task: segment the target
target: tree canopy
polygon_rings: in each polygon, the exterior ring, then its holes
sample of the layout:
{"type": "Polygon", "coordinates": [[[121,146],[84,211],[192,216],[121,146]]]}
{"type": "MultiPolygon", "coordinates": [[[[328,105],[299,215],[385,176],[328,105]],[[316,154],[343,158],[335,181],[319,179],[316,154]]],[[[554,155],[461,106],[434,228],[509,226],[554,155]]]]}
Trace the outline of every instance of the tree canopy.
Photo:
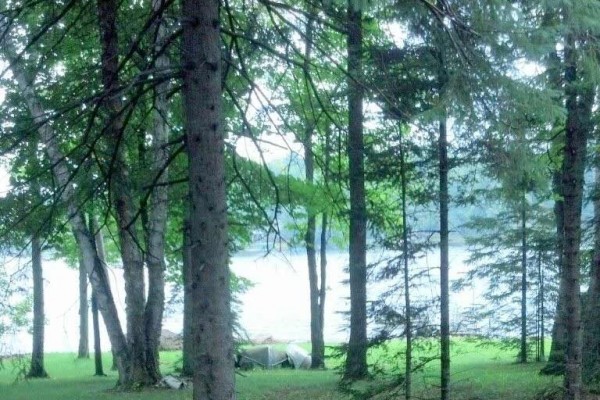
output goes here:
{"type": "MultiPolygon", "coordinates": [[[[452,291],[479,280],[486,283],[480,315],[496,319],[485,334],[519,338],[519,360],[526,363],[533,346],[552,331],[551,371],[564,372],[565,399],[580,399],[586,387],[600,382],[597,332],[600,324],[592,315],[600,301],[600,236],[596,190],[585,190],[597,165],[598,48],[600,4],[597,0],[531,2],[416,0],[400,2],[338,1],[154,0],[130,2],[99,0],[95,2],[12,0],[0,4],[0,157],[11,184],[0,200],[0,247],[3,252],[32,251],[39,238],[57,256],[82,263],[108,330],[121,386],[128,388],[156,384],[161,378],[158,347],[165,305],[165,282],[176,281],[185,305],[188,372],[194,374],[195,398],[228,399],[234,394],[232,297],[243,285],[228,269],[231,256],[258,241],[267,253],[283,246],[305,248],[310,279],[313,368],[324,367],[323,313],[327,289],[327,246],[349,247],[350,323],[343,380],[365,379],[369,374],[367,347],[401,336],[409,342],[431,333],[440,339],[441,399],[451,399],[450,338],[461,325],[451,319],[452,291]],[[427,301],[410,303],[411,291],[422,283],[418,259],[439,247],[439,293],[427,301]],[[123,268],[127,311],[122,324],[106,274],[106,262],[95,241],[98,234],[106,235],[109,259],[123,268]],[[451,282],[453,244],[468,248],[470,270],[457,282],[451,282]],[[367,296],[369,281],[390,281],[390,289],[375,301],[367,296]],[[366,263],[371,249],[385,249],[387,259],[376,266],[366,263]],[[376,333],[369,328],[371,316],[383,330],[376,333]],[[584,207],[589,195],[596,207],[584,207]]],[[[23,298],[14,297],[10,265],[0,266],[0,336],[12,323],[22,323],[23,298]]],[[[411,354],[406,350],[405,395],[410,398],[411,354]]]]}

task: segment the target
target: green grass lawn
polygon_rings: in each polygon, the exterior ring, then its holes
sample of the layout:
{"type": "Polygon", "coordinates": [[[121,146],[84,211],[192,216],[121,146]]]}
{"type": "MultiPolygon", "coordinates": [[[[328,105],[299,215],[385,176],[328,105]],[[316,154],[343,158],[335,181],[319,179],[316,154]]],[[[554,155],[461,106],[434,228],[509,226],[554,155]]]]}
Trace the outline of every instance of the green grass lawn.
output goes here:
{"type": "MultiPolygon", "coordinates": [[[[131,399],[162,400],[166,398],[170,400],[191,399],[190,389],[179,391],[159,389],[131,393],[113,392],[117,374],[108,370],[111,364],[110,353],[105,356],[105,369],[108,377],[95,377],[93,360],[77,360],[74,354],[47,354],[46,359],[46,368],[51,378],[35,380],[15,380],[15,371],[12,363],[6,359],[0,372],[0,400],[67,400],[104,399],[121,400],[131,399]]],[[[542,390],[560,384],[561,379],[541,376],[537,373],[543,364],[535,363],[523,365],[514,363],[514,352],[508,352],[496,346],[482,347],[476,343],[459,340],[452,344],[452,376],[453,398],[459,400],[531,399],[542,390]]],[[[236,376],[238,399],[242,400],[351,399],[350,395],[339,390],[339,377],[333,369],[325,371],[298,371],[287,369],[246,371],[236,376]]],[[[439,363],[436,359],[414,375],[415,397],[421,399],[438,399],[439,363]]],[[[371,380],[354,385],[355,389],[377,393],[390,382],[390,378],[376,377],[371,380]]],[[[167,374],[173,372],[180,355],[176,352],[161,353],[162,371],[167,374]]],[[[393,367],[394,361],[382,361],[382,351],[377,350],[369,354],[372,360],[381,360],[377,365],[388,369],[393,367]]],[[[375,399],[399,398],[397,391],[389,390],[378,394],[375,399]]],[[[341,361],[330,360],[327,366],[334,367],[341,361]]],[[[390,346],[392,351],[399,350],[400,345],[390,346]]],[[[404,360],[398,360],[398,365],[402,364],[404,360]]]]}

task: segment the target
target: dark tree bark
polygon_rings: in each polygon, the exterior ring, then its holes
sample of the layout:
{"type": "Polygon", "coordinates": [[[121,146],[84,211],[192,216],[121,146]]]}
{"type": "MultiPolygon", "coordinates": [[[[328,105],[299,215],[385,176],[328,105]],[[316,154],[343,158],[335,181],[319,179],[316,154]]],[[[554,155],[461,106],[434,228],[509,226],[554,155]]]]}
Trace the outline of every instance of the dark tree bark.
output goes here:
{"type": "MultiPolygon", "coordinates": [[[[191,254],[190,231],[189,215],[186,215],[184,222],[182,243],[183,241],[182,256],[183,263],[182,268],[182,272],[184,292],[184,306],[183,325],[182,376],[192,377],[194,372],[193,362],[195,353],[194,348],[194,325],[190,310],[192,309],[193,299],[191,268],[191,254]]],[[[189,214],[189,210],[185,212],[189,214]]]]}
{"type": "MultiPolygon", "coordinates": [[[[328,230],[328,216],[327,212],[323,212],[321,218],[320,247],[320,284],[318,296],[320,324],[321,331],[319,336],[324,337],[324,326],[325,304],[327,286],[326,288],[327,268],[327,252],[328,242],[327,238],[328,230]]],[[[324,349],[323,347],[323,358],[324,356],[324,349]]],[[[323,359],[323,367],[325,367],[323,359]]]]}
{"type": "Polygon", "coordinates": [[[28,378],[44,378],[49,377],[44,366],[44,329],[45,323],[44,300],[42,261],[42,247],[40,239],[36,234],[31,239],[32,257],[33,296],[33,334],[32,351],[30,368],[27,375],[28,378]]]}
{"type": "Polygon", "coordinates": [[[524,192],[522,197],[521,206],[521,332],[519,361],[522,363],[527,363],[527,236],[526,227],[527,217],[526,208],[527,202],[525,192],[524,192]]]}
{"type": "Polygon", "coordinates": [[[81,253],[79,255],[79,315],[80,319],[79,330],[79,335],[78,358],[89,358],[89,311],[88,292],[87,288],[88,284],[88,280],[84,262],[81,253]]]}
{"type": "Polygon", "coordinates": [[[195,346],[193,390],[193,399],[230,400],[235,398],[234,381],[234,355],[233,350],[230,278],[228,263],[228,238],[223,126],[222,122],[221,45],[218,0],[184,0],[182,4],[182,19],[183,33],[182,48],[184,127],[188,159],[190,210],[191,270],[191,293],[193,300],[191,309],[186,311],[191,313],[195,346]]]}
{"type": "MultiPolygon", "coordinates": [[[[562,262],[564,242],[564,206],[562,184],[563,169],[564,165],[560,165],[553,173],[552,183],[555,201],[554,206],[554,214],[556,222],[556,255],[559,274],[559,285],[555,316],[551,333],[551,348],[547,363],[539,373],[549,375],[563,375],[565,366],[565,352],[566,340],[564,310],[564,284],[562,270],[562,262]]],[[[551,51],[548,56],[547,68],[550,87],[556,90],[562,90],[563,77],[562,75],[564,67],[557,51],[551,51]]],[[[551,26],[556,18],[557,9],[550,9],[545,11],[544,20],[545,26],[551,26]]],[[[564,146],[564,136],[559,135],[553,146],[561,148],[564,146]]]]}
{"type": "Polygon", "coordinates": [[[562,266],[564,243],[564,206],[562,184],[563,169],[562,165],[560,170],[555,172],[553,176],[553,188],[555,200],[554,209],[553,209],[556,221],[556,246],[557,262],[560,280],[559,278],[558,298],[556,308],[555,317],[551,333],[551,344],[550,353],[546,364],[540,373],[546,375],[564,375],[565,367],[566,328],[565,321],[565,289],[564,274],[562,274],[562,266]]]}
{"type": "Polygon", "coordinates": [[[440,333],[441,355],[441,400],[450,400],[450,334],[449,301],[449,235],[448,216],[449,202],[448,179],[449,165],[447,152],[448,148],[446,119],[445,114],[439,122],[439,138],[438,142],[439,160],[439,190],[440,218],[440,304],[441,320],[440,333]]]}
{"type": "MultiPolygon", "coordinates": [[[[448,100],[446,95],[449,78],[446,51],[447,42],[445,38],[446,33],[442,21],[437,20],[437,29],[434,33],[435,50],[438,66],[437,87],[439,106],[438,137],[437,149],[438,155],[439,194],[440,252],[440,375],[440,400],[447,400],[451,399],[450,364],[451,360],[450,349],[450,322],[449,305],[450,301],[449,280],[449,225],[448,221],[449,207],[449,198],[448,179],[450,167],[448,157],[448,147],[447,126],[448,112],[445,104],[448,100]]],[[[443,10],[447,7],[443,1],[437,1],[438,7],[443,10]]]]}
{"type": "Polygon", "coordinates": [[[353,1],[349,0],[348,5],[347,41],[348,61],[348,89],[349,117],[348,140],[350,202],[349,252],[350,312],[350,336],[344,374],[345,379],[361,379],[367,377],[368,371],[366,354],[367,350],[366,284],[366,213],[364,171],[363,112],[363,105],[364,89],[362,85],[362,12],[356,9],[353,1]]]}
{"type": "Polygon", "coordinates": [[[541,254],[540,256],[539,266],[540,286],[540,300],[541,304],[540,309],[540,326],[541,330],[540,341],[540,358],[536,361],[545,361],[546,357],[545,334],[545,284],[544,271],[541,267],[541,254]]]}
{"type": "Polygon", "coordinates": [[[587,294],[587,299],[583,313],[583,347],[585,350],[583,353],[583,381],[587,384],[596,387],[600,384],[600,321],[598,317],[598,310],[600,310],[600,163],[596,155],[595,164],[595,183],[593,191],[593,196],[594,218],[593,222],[594,228],[594,245],[592,261],[590,272],[590,283],[587,294]]]}
{"type": "MultiPolygon", "coordinates": [[[[151,129],[152,143],[152,176],[157,177],[151,194],[149,220],[146,239],[148,279],[148,293],[145,311],[146,359],[146,367],[150,376],[157,380],[160,378],[159,357],[160,335],[162,331],[162,324],[165,299],[165,243],[168,203],[168,174],[169,152],[167,144],[169,135],[168,125],[166,120],[169,110],[167,97],[170,90],[169,79],[165,80],[154,87],[154,99],[153,124],[151,129]]],[[[162,51],[166,37],[166,31],[160,15],[155,21],[155,53],[159,54],[155,61],[156,68],[164,73],[168,70],[170,63],[166,52],[162,51]]],[[[165,7],[166,0],[152,0],[152,11],[159,15],[165,7]]]]}
{"type": "Polygon", "coordinates": [[[99,318],[98,307],[96,297],[94,292],[92,291],[91,305],[92,311],[93,334],[94,346],[94,354],[95,376],[106,376],[103,369],[102,355],[100,333],[99,318]]]}
{"type": "Polygon", "coordinates": [[[537,311],[537,326],[538,326],[536,362],[542,362],[546,360],[545,349],[545,275],[544,270],[542,267],[542,251],[538,249],[537,256],[538,286],[537,311]]]}
{"type": "MultiPolygon", "coordinates": [[[[329,224],[327,211],[323,211],[321,218],[320,247],[320,284],[318,297],[320,324],[320,337],[324,338],[324,321],[327,284],[327,264],[328,228],[329,224]]],[[[323,177],[324,184],[327,185],[329,181],[330,152],[330,130],[327,126],[325,134],[325,155],[323,177]]],[[[323,344],[323,359],[325,349],[323,344]]],[[[324,359],[323,361],[323,368],[324,366],[324,359]]]]}
{"type": "MultiPolygon", "coordinates": [[[[307,257],[311,322],[311,368],[315,369],[324,368],[325,347],[323,333],[323,317],[320,313],[321,308],[319,303],[320,299],[319,280],[319,275],[317,267],[316,250],[316,220],[317,216],[314,210],[307,208],[307,226],[304,238],[307,257]]],[[[314,116],[310,115],[304,115],[305,125],[305,134],[303,139],[303,143],[305,158],[305,174],[306,182],[309,186],[314,184],[314,165],[313,142],[313,135],[315,127],[314,116]]],[[[311,9],[306,25],[304,62],[303,70],[306,87],[309,88],[310,68],[313,40],[313,35],[314,15],[311,9]]],[[[310,97],[310,89],[306,91],[306,95],[310,97]]]]}
{"type": "Polygon", "coordinates": [[[139,244],[140,242],[136,228],[136,210],[133,201],[132,186],[124,151],[124,128],[121,97],[119,93],[119,65],[118,34],[116,26],[118,4],[116,0],[98,0],[98,16],[100,33],[101,55],[101,75],[105,96],[101,105],[106,109],[108,116],[105,129],[109,147],[115,153],[111,155],[113,161],[110,180],[111,186],[112,202],[115,208],[123,266],[126,298],[127,334],[131,380],[130,385],[152,385],[160,379],[160,374],[155,368],[155,362],[148,362],[146,329],[144,261],[139,244]]]}
{"type": "Polygon", "coordinates": [[[565,306],[566,346],[565,377],[564,381],[565,391],[565,400],[580,400],[582,396],[582,374],[580,275],[579,255],[581,238],[581,218],[586,149],[593,93],[584,93],[578,88],[577,71],[577,59],[575,39],[572,33],[566,33],[564,52],[565,66],[565,88],[567,117],[566,126],[566,137],[564,149],[564,172],[562,181],[564,202],[564,240],[562,273],[564,281],[565,306]]]}
{"type": "MultiPolygon", "coordinates": [[[[99,321],[98,308],[95,291],[92,291],[92,311],[93,321],[94,343],[95,376],[105,376],[103,368],[99,321]]],[[[106,255],[104,243],[104,238],[94,214],[89,216],[90,230],[94,236],[97,253],[103,269],[106,270],[106,255]]],[[[112,369],[116,371],[116,358],[113,350],[113,362],[112,369]]]]}
{"type": "MultiPolygon", "coordinates": [[[[305,243],[308,265],[309,286],[310,294],[311,330],[311,343],[312,347],[311,354],[311,368],[324,368],[324,356],[325,348],[323,334],[323,317],[321,314],[320,299],[319,276],[317,269],[316,251],[315,247],[316,233],[316,216],[313,211],[308,210],[307,229],[305,235],[305,243]]],[[[305,162],[306,180],[310,185],[314,180],[314,163],[312,151],[312,140],[309,135],[304,145],[305,153],[305,162]]]]}
{"type": "Polygon", "coordinates": [[[412,338],[412,313],[410,291],[410,278],[408,246],[407,205],[407,181],[404,145],[400,143],[401,192],[402,222],[402,242],[404,282],[405,315],[406,333],[405,368],[405,399],[408,400],[412,397],[412,347],[413,343],[412,338]]]}

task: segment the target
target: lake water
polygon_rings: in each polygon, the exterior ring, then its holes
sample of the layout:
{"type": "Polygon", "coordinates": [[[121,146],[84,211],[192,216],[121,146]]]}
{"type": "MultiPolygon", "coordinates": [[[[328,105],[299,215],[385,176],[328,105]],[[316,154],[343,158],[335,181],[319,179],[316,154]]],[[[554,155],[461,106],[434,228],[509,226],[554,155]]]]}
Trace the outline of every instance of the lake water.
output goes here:
{"type": "MultiPolygon", "coordinates": [[[[240,321],[250,338],[260,339],[271,338],[282,341],[310,341],[310,322],[308,276],[304,251],[299,250],[294,252],[273,252],[265,256],[262,252],[244,252],[233,257],[231,267],[233,272],[254,282],[254,286],[240,296],[241,304],[240,321]]],[[[78,351],[78,272],[58,260],[44,260],[46,318],[46,335],[45,348],[47,352],[78,351]]],[[[346,252],[334,251],[328,254],[327,291],[324,334],[326,342],[342,342],[348,340],[348,316],[344,314],[349,308],[349,288],[346,284],[348,258],[346,252]]],[[[438,294],[439,255],[436,251],[414,263],[413,268],[428,269],[429,273],[423,274],[421,286],[414,294],[415,298],[435,298],[438,294]]],[[[457,318],[464,309],[480,302],[482,286],[452,294],[451,311],[453,318],[457,318]]],[[[110,276],[116,303],[121,312],[121,320],[124,324],[125,301],[122,276],[119,269],[110,269],[110,276]]],[[[464,262],[467,256],[466,249],[458,247],[450,250],[451,280],[460,277],[467,269],[464,262]]],[[[31,351],[31,335],[23,331],[14,336],[4,339],[9,351],[22,353],[31,351]]],[[[176,310],[165,317],[164,328],[174,332],[182,332],[182,310],[176,310]]],[[[370,284],[368,290],[369,299],[374,299],[386,288],[380,284],[370,284]]],[[[374,262],[386,255],[372,251],[369,255],[369,262],[374,262]]],[[[109,349],[108,339],[102,325],[103,349],[109,349]]]]}

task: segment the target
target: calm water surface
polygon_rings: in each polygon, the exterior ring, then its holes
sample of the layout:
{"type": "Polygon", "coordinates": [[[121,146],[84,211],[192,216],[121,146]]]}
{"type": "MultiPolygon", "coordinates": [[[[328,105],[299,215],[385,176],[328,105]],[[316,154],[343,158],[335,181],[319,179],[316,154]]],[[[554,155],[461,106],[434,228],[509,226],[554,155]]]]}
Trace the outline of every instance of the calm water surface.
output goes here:
{"type": "MultiPolygon", "coordinates": [[[[310,341],[310,329],[308,275],[304,250],[289,252],[273,252],[265,256],[262,252],[244,252],[233,257],[231,267],[233,272],[254,282],[254,286],[240,296],[241,304],[240,321],[250,338],[261,339],[271,338],[281,341],[310,341]]],[[[78,273],[59,260],[44,260],[46,318],[46,338],[45,347],[47,352],[76,351],[78,346],[78,273]]],[[[335,251],[328,254],[328,264],[325,338],[326,342],[342,342],[348,339],[348,316],[343,313],[349,310],[349,288],[346,284],[348,258],[345,252],[335,251]]],[[[414,297],[432,298],[438,296],[437,277],[439,270],[438,253],[433,253],[417,261],[413,267],[417,269],[428,268],[429,272],[422,279],[420,288],[416,290],[414,297]]],[[[463,309],[477,303],[482,287],[452,294],[452,314],[457,317],[463,309]]],[[[31,334],[24,331],[5,340],[5,352],[29,352],[31,348],[31,334]]],[[[119,269],[113,268],[110,272],[111,282],[123,324],[125,304],[122,275],[119,269]]],[[[465,248],[453,248],[451,252],[451,279],[459,278],[466,270],[464,262],[467,255],[465,248]]],[[[181,310],[176,310],[166,317],[164,328],[179,333],[182,328],[181,310]]],[[[368,292],[369,299],[375,299],[386,286],[382,284],[370,284],[368,292]]],[[[369,254],[369,263],[382,258],[384,254],[373,252],[369,254]]],[[[103,326],[102,339],[104,349],[109,349],[109,342],[103,326]]]]}

